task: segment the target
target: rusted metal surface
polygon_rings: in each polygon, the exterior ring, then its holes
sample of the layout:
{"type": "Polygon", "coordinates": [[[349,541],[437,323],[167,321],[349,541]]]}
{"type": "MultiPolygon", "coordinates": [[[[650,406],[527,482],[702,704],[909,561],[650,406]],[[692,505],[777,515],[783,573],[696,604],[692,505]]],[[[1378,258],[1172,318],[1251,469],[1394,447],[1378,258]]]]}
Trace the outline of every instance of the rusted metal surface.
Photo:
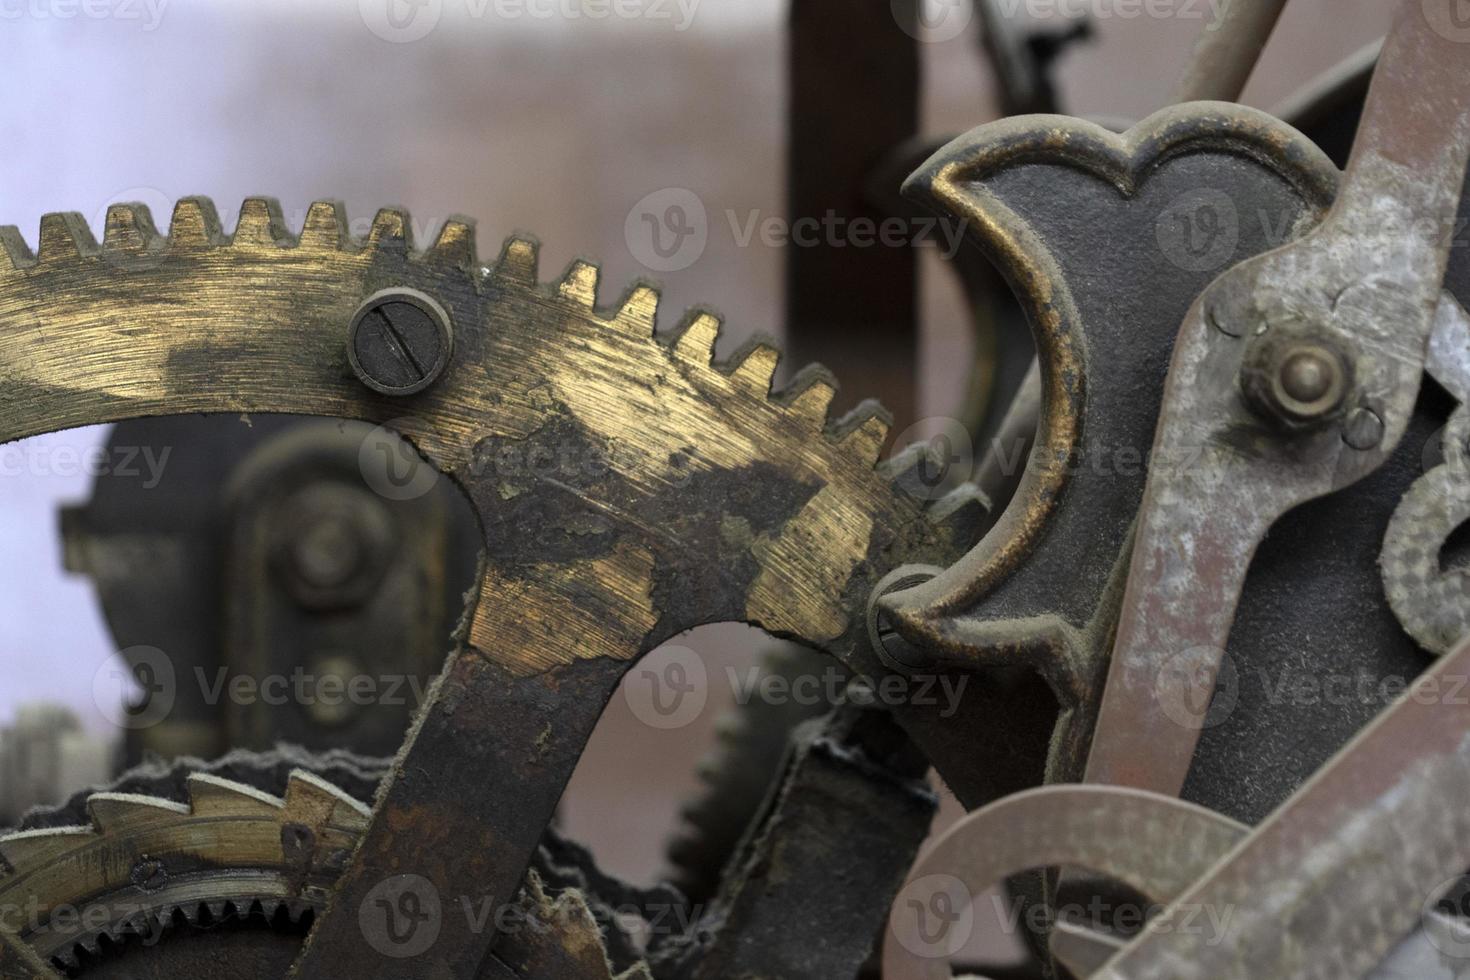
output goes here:
{"type": "Polygon", "coordinates": [[[1286,0],[1231,0],[1219,8],[1218,16],[1209,22],[1201,32],[1185,72],[1176,89],[1173,101],[1180,102],[1203,100],[1234,101],[1239,98],[1286,4],[1286,0]]]}
{"type": "MultiPolygon", "coordinates": [[[[1337,173],[1314,146],[1271,117],[1239,107],[1194,105],[1165,110],[1121,136],[1085,122],[1057,117],[1032,117],[986,125],[950,145],[910,179],[909,192],[966,224],[970,235],[1005,271],[1031,321],[1040,360],[1041,417],[1035,452],[1008,465],[1026,468],[1015,497],[977,548],[931,581],[882,600],[898,632],[916,648],[957,668],[1029,666],[1045,675],[1065,715],[1045,765],[1054,780],[1079,776],[1126,563],[1137,499],[1142,493],[1168,356],[1181,319],[1202,288],[1228,263],[1264,251],[1327,212],[1337,173]],[[1226,204],[1235,211],[1229,239],[1187,239],[1200,207],[1220,217],[1226,204]],[[1190,244],[1210,246],[1191,257],[1190,244]]],[[[1011,790],[1040,781],[1042,767],[1033,762],[1011,790]]],[[[1017,768],[1012,755],[987,766],[998,772],[1017,768]]],[[[955,791],[971,806],[985,801],[958,785],[955,791]]]]}
{"type": "Polygon", "coordinates": [[[1250,559],[1269,526],[1293,506],[1354,483],[1386,460],[1408,423],[1421,378],[1447,260],[1449,237],[1470,151],[1470,65],[1457,45],[1432,29],[1415,4],[1407,6],[1385,48],[1341,192],[1324,225],[1297,243],[1236,267],[1208,288],[1186,316],[1172,365],[1108,678],[1087,768],[1086,779],[1177,793],[1187,775],[1250,559]],[[1329,339],[1351,352],[1355,380],[1350,408],[1372,411],[1384,424],[1382,439],[1369,450],[1353,449],[1336,425],[1291,434],[1263,420],[1243,403],[1237,379],[1248,349],[1284,330],[1329,339]]]}
{"type": "Polygon", "coordinates": [[[1470,865],[1470,814],[1454,802],[1470,798],[1470,713],[1463,694],[1470,676],[1469,643],[1428,671],[1387,711],[1201,880],[1182,894],[1098,975],[1099,980],[1258,980],[1263,977],[1333,980],[1366,975],[1416,925],[1438,889],[1470,865]],[[1221,932],[1208,936],[1179,928],[1185,909],[1233,909],[1221,932]]]}

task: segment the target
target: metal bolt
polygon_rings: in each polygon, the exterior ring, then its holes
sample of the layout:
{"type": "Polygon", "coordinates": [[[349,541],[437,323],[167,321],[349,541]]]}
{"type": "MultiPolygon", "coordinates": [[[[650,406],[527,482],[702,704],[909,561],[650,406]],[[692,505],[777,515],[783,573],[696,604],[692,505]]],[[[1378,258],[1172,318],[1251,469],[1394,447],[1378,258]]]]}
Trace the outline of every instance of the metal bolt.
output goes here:
{"type": "Polygon", "coordinates": [[[349,519],[341,515],[329,515],[310,525],[292,545],[290,553],[295,571],[307,583],[316,589],[329,589],[341,586],[352,578],[361,566],[365,555],[357,529],[349,519]]]}
{"type": "Polygon", "coordinates": [[[434,299],[417,290],[399,288],[383,290],[370,296],[354,314],[349,330],[348,355],[351,368],[362,383],[377,393],[393,396],[407,396],[423,391],[437,380],[448,365],[453,346],[453,333],[449,315],[434,299]]]}
{"type": "Polygon", "coordinates": [[[1328,394],[1335,383],[1336,367],[1330,359],[1313,350],[1304,350],[1293,353],[1282,363],[1280,383],[1284,392],[1291,398],[1299,402],[1308,403],[1317,403],[1328,394]]]}
{"type": "Polygon", "coordinates": [[[397,533],[395,521],[385,505],[367,490],[347,486],[327,478],[302,486],[278,505],[272,535],[272,565],[281,583],[296,601],[308,609],[340,609],[358,605],[371,598],[392,558],[397,533]]]}
{"type": "Polygon", "coordinates": [[[1353,449],[1364,451],[1373,449],[1381,443],[1385,430],[1385,425],[1381,417],[1370,408],[1360,407],[1350,413],[1344,423],[1343,434],[1344,442],[1353,449]]]}
{"type": "Polygon", "coordinates": [[[1302,429],[1318,426],[1338,417],[1346,401],[1352,378],[1351,364],[1334,346],[1310,336],[1289,336],[1273,331],[1252,341],[1246,352],[1241,369],[1241,387],[1248,401],[1259,414],[1289,430],[1302,429]]]}

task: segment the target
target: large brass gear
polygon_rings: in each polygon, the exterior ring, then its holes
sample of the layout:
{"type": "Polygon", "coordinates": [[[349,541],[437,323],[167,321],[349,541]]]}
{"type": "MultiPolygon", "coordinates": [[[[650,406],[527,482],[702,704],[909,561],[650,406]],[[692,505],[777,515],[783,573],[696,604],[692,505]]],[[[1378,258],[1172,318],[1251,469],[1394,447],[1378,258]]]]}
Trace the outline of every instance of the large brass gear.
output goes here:
{"type": "MultiPolygon", "coordinates": [[[[510,902],[570,772],[619,678],[638,657],[683,631],[708,622],[743,621],[831,653],[860,676],[884,671],[868,645],[861,609],[881,575],[905,563],[947,564],[966,550],[986,515],[979,492],[962,488],[931,504],[915,475],[923,450],[877,465],[889,430],[880,410],[867,403],[834,424],[827,417],[835,386],[820,369],[803,371],[783,393],[770,394],[778,354],[761,343],[712,364],[720,321],[696,310],[669,336],[654,335],[658,293],[638,284],[612,310],[597,305],[597,267],[578,261],[554,285],[537,282],[535,242],[513,237],[491,268],[477,262],[470,225],[451,220],[426,252],[413,249],[407,214],[382,211],[365,242],[349,238],[342,209],[330,202],[312,205],[300,236],[289,233],[272,201],[246,200],[234,235],[225,236],[209,202],[190,198],[179,203],[166,239],[139,205],[114,206],[100,246],[77,215],[47,215],[34,258],[13,228],[0,231],[1,441],[74,426],[162,414],[276,412],[357,418],[384,425],[405,437],[464,490],[480,517],[485,553],[478,593],[458,630],[457,645],[381,794],[308,950],[362,976],[385,965],[356,939],[355,907],[392,870],[412,866],[447,895],[510,902]],[[427,296],[452,320],[454,355],[433,387],[406,400],[376,393],[355,379],[343,349],[356,308],[385,289],[427,296]],[[506,455],[559,461],[553,471],[499,465],[506,455]]],[[[446,932],[421,968],[426,976],[472,976],[494,937],[446,932]]],[[[922,742],[938,730],[931,707],[909,704],[896,711],[922,742]]],[[[183,814],[148,804],[126,803],[123,814],[176,822],[183,814]]],[[[259,813],[280,822],[281,804],[257,800],[259,813]]],[[[118,806],[101,797],[102,826],[118,806]]],[[[943,769],[945,750],[925,747],[943,769]]]]}

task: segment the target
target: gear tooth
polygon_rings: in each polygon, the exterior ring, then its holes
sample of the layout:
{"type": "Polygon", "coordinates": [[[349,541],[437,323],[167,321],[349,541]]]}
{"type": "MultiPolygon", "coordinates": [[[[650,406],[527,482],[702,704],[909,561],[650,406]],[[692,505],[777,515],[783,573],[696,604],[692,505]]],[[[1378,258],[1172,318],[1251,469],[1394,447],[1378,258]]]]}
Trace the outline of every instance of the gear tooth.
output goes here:
{"type": "Polygon", "coordinates": [[[91,796],[87,801],[87,810],[97,831],[103,833],[119,832],[157,823],[172,823],[189,816],[189,807],[154,797],[123,793],[99,793],[91,796]]]}
{"type": "Polygon", "coordinates": [[[711,363],[721,327],[721,319],[711,312],[697,312],[682,324],[676,335],[673,346],[674,352],[679,358],[697,366],[706,367],[711,363]]]}
{"type": "Polygon", "coordinates": [[[339,788],[306,770],[295,770],[289,778],[284,801],[284,821],[304,823],[309,826],[328,824],[349,831],[366,830],[371,813],[370,809],[339,788]]]}
{"type": "Polygon", "coordinates": [[[456,268],[472,268],[478,264],[475,237],[475,229],[473,221],[467,218],[455,217],[446,221],[441,228],[433,245],[426,256],[432,262],[456,268]]]}
{"type": "Polygon", "coordinates": [[[911,494],[917,491],[913,484],[920,475],[925,464],[939,461],[933,445],[927,441],[917,441],[906,446],[878,465],[878,473],[892,483],[911,494]]]}
{"type": "Polygon", "coordinates": [[[246,199],[242,204],[235,232],[232,238],[232,244],[237,247],[256,248],[274,248],[291,243],[291,237],[285,225],[279,203],[275,199],[255,197],[246,199]]]}
{"type": "Polygon", "coordinates": [[[539,244],[535,239],[522,236],[514,236],[505,241],[496,269],[498,277],[525,284],[532,285],[537,283],[539,244]]]}
{"type": "Polygon", "coordinates": [[[843,448],[869,466],[875,465],[879,459],[891,427],[891,418],[878,403],[868,400],[860,404],[838,424],[838,439],[843,448]]]}
{"type": "Polygon", "coordinates": [[[600,270],[596,265],[579,259],[571,264],[557,286],[558,293],[564,299],[590,309],[595,306],[600,275],[600,270]]]}
{"type": "Polygon", "coordinates": [[[150,212],[146,205],[139,203],[119,203],[109,207],[106,214],[103,244],[104,249],[127,253],[140,253],[159,243],[160,237],[156,229],[150,212]]]}
{"type": "Polygon", "coordinates": [[[16,226],[2,226],[0,230],[0,273],[21,270],[34,265],[36,259],[16,226]]]}
{"type": "Polygon", "coordinates": [[[74,945],[69,945],[56,950],[53,954],[54,962],[60,964],[63,969],[69,973],[81,970],[80,958],[77,954],[78,946],[74,945]]]}
{"type": "Polygon", "coordinates": [[[749,388],[763,397],[769,395],[780,358],[780,352],[775,347],[757,340],[747,344],[730,359],[734,366],[730,373],[732,380],[749,388]]]}
{"type": "Polygon", "coordinates": [[[38,262],[42,264],[72,260],[95,253],[98,247],[90,229],[81,215],[74,212],[48,213],[41,218],[38,252],[38,262]]]}
{"type": "Polygon", "coordinates": [[[837,392],[836,382],[825,368],[814,365],[800,370],[787,389],[777,396],[777,401],[784,405],[793,413],[808,421],[811,428],[821,430],[826,427],[830,408],[837,392]]]}
{"type": "Polygon", "coordinates": [[[342,251],[347,245],[347,221],[345,209],[338,201],[319,201],[311,204],[307,212],[299,242],[298,247],[314,251],[342,251]]]}
{"type": "Polygon", "coordinates": [[[261,914],[268,919],[273,919],[283,904],[281,900],[266,897],[258,900],[261,914]]]}
{"type": "Polygon", "coordinates": [[[97,837],[91,828],[61,828],[18,832],[0,838],[0,859],[11,873],[22,874],[53,861],[75,849],[96,841],[97,837]]]}
{"type": "Polygon", "coordinates": [[[203,197],[181,198],[174,207],[169,234],[170,247],[180,250],[191,250],[211,248],[220,244],[223,237],[218,213],[212,201],[203,197]]]}
{"type": "Polygon", "coordinates": [[[247,785],[200,773],[189,776],[187,785],[192,811],[197,816],[259,816],[279,819],[285,802],[247,785]]]}
{"type": "Polygon", "coordinates": [[[374,250],[407,254],[413,247],[410,219],[406,211],[398,208],[383,208],[378,211],[373,220],[368,237],[368,246],[374,250]]]}
{"type": "Polygon", "coordinates": [[[967,482],[946,494],[929,507],[928,514],[932,521],[951,530],[956,540],[966,544],[978,539],[988,522],[993,504],[978,486],[967,482]]]}
{"type": "Polygon", "coordinates": [[[641,336],[651,337],[655,328],[660,295],[657,289],[647,284],[638,284],[628,292],[620,304],[615,320],[641,336]]]}

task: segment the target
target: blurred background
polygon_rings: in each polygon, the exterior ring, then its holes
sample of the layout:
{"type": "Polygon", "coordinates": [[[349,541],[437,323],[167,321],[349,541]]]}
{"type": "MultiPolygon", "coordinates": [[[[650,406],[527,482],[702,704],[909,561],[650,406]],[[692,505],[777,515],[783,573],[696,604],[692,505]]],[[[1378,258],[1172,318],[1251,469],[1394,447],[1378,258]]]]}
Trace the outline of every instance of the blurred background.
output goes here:
{"type": "MultiPolygon", "coordinates": [[[[43,212],[79,210],[99,233],[109,203],[141,200],[163,226],[176,198],[202,193],[217,202],[228,228],[243,197],[274,195],[296,229],[313,199],[341,199],[361,234],[378,206],[406,205],[421,244],[452,214],[476,217],[481,257],[493,258],[505,236],[522,229],[541,238],[543,278],[553,276],[575,256],[601,262],[605,302],[638,277],[663,281],[665,327],[692,303],[712,305],[726,315],[725,351],[760,331],[780,338],[786,330],[787,250],[741,234],[751,221],[788,217],[789,56],[786,0],[655,0],[625,5],[569,0],[0,0],[0,55],[9,79],[0,107],[0,224],[15,224],[32,244],[43,212]],[[702,209],[702,248],[669,266],[638,237],[641,207],[691,199],[702,209]]],[[[136,694],[116,655],[92,581],[64,570],[59,510],[88,498],[105,430],[86,428],[0,448],[0,548],[3,552],[0,726],[56,733],[72,724],[45,704],[70,709],[82,734],[117,740],[116,706],[136,694]]],[[[630,698],[615,698],[562,810],[565,830],[589,842],[609,870],[646,882],[662,868],[664,842],[731,698],[728,669],[752,665],[765,642],[742,628],[716,626],[680,640],[709,668],[708,702],[686,726],[664,731],[644,723],[630,698]]],[[[1211,6],[1209,0],[1178,0],[1169,16],[1147,16],[1143,2],[1002,1],[1021,28],[1060,26],[1078,11],[1090,12],[1092,38],[1068,48],[1055,62],[1056,102],[1069,113],[1136,120],[1163,106],[1211,6]]],[[[1242,101],[1269,109],[1382,33],[1390,12],[1382,0],[1292,0],[1242,101]]],[[[920,133],[953,135],[997,117],[1001,105],[967,0],[934,0],[924,12],[920,133]]],[[[932,248],[920,256],[916,388],[904,420],[952,416],[964,395],[975,348],[961,290],[932,248]]],[[[869,123],[871,105],[855,100],[835,106],[829,125],[859,129],[869,123]]],[[[60,739],[78,786],[102,763],[60,739]]],[[[829,41],[841,46],[849,24],[834,16],[829,41]]],[[[838,408],[869,393],[849,382],[838,408]]],[[[145,484],[152,466],[187,463],[137,459],[145,484]]]]}

